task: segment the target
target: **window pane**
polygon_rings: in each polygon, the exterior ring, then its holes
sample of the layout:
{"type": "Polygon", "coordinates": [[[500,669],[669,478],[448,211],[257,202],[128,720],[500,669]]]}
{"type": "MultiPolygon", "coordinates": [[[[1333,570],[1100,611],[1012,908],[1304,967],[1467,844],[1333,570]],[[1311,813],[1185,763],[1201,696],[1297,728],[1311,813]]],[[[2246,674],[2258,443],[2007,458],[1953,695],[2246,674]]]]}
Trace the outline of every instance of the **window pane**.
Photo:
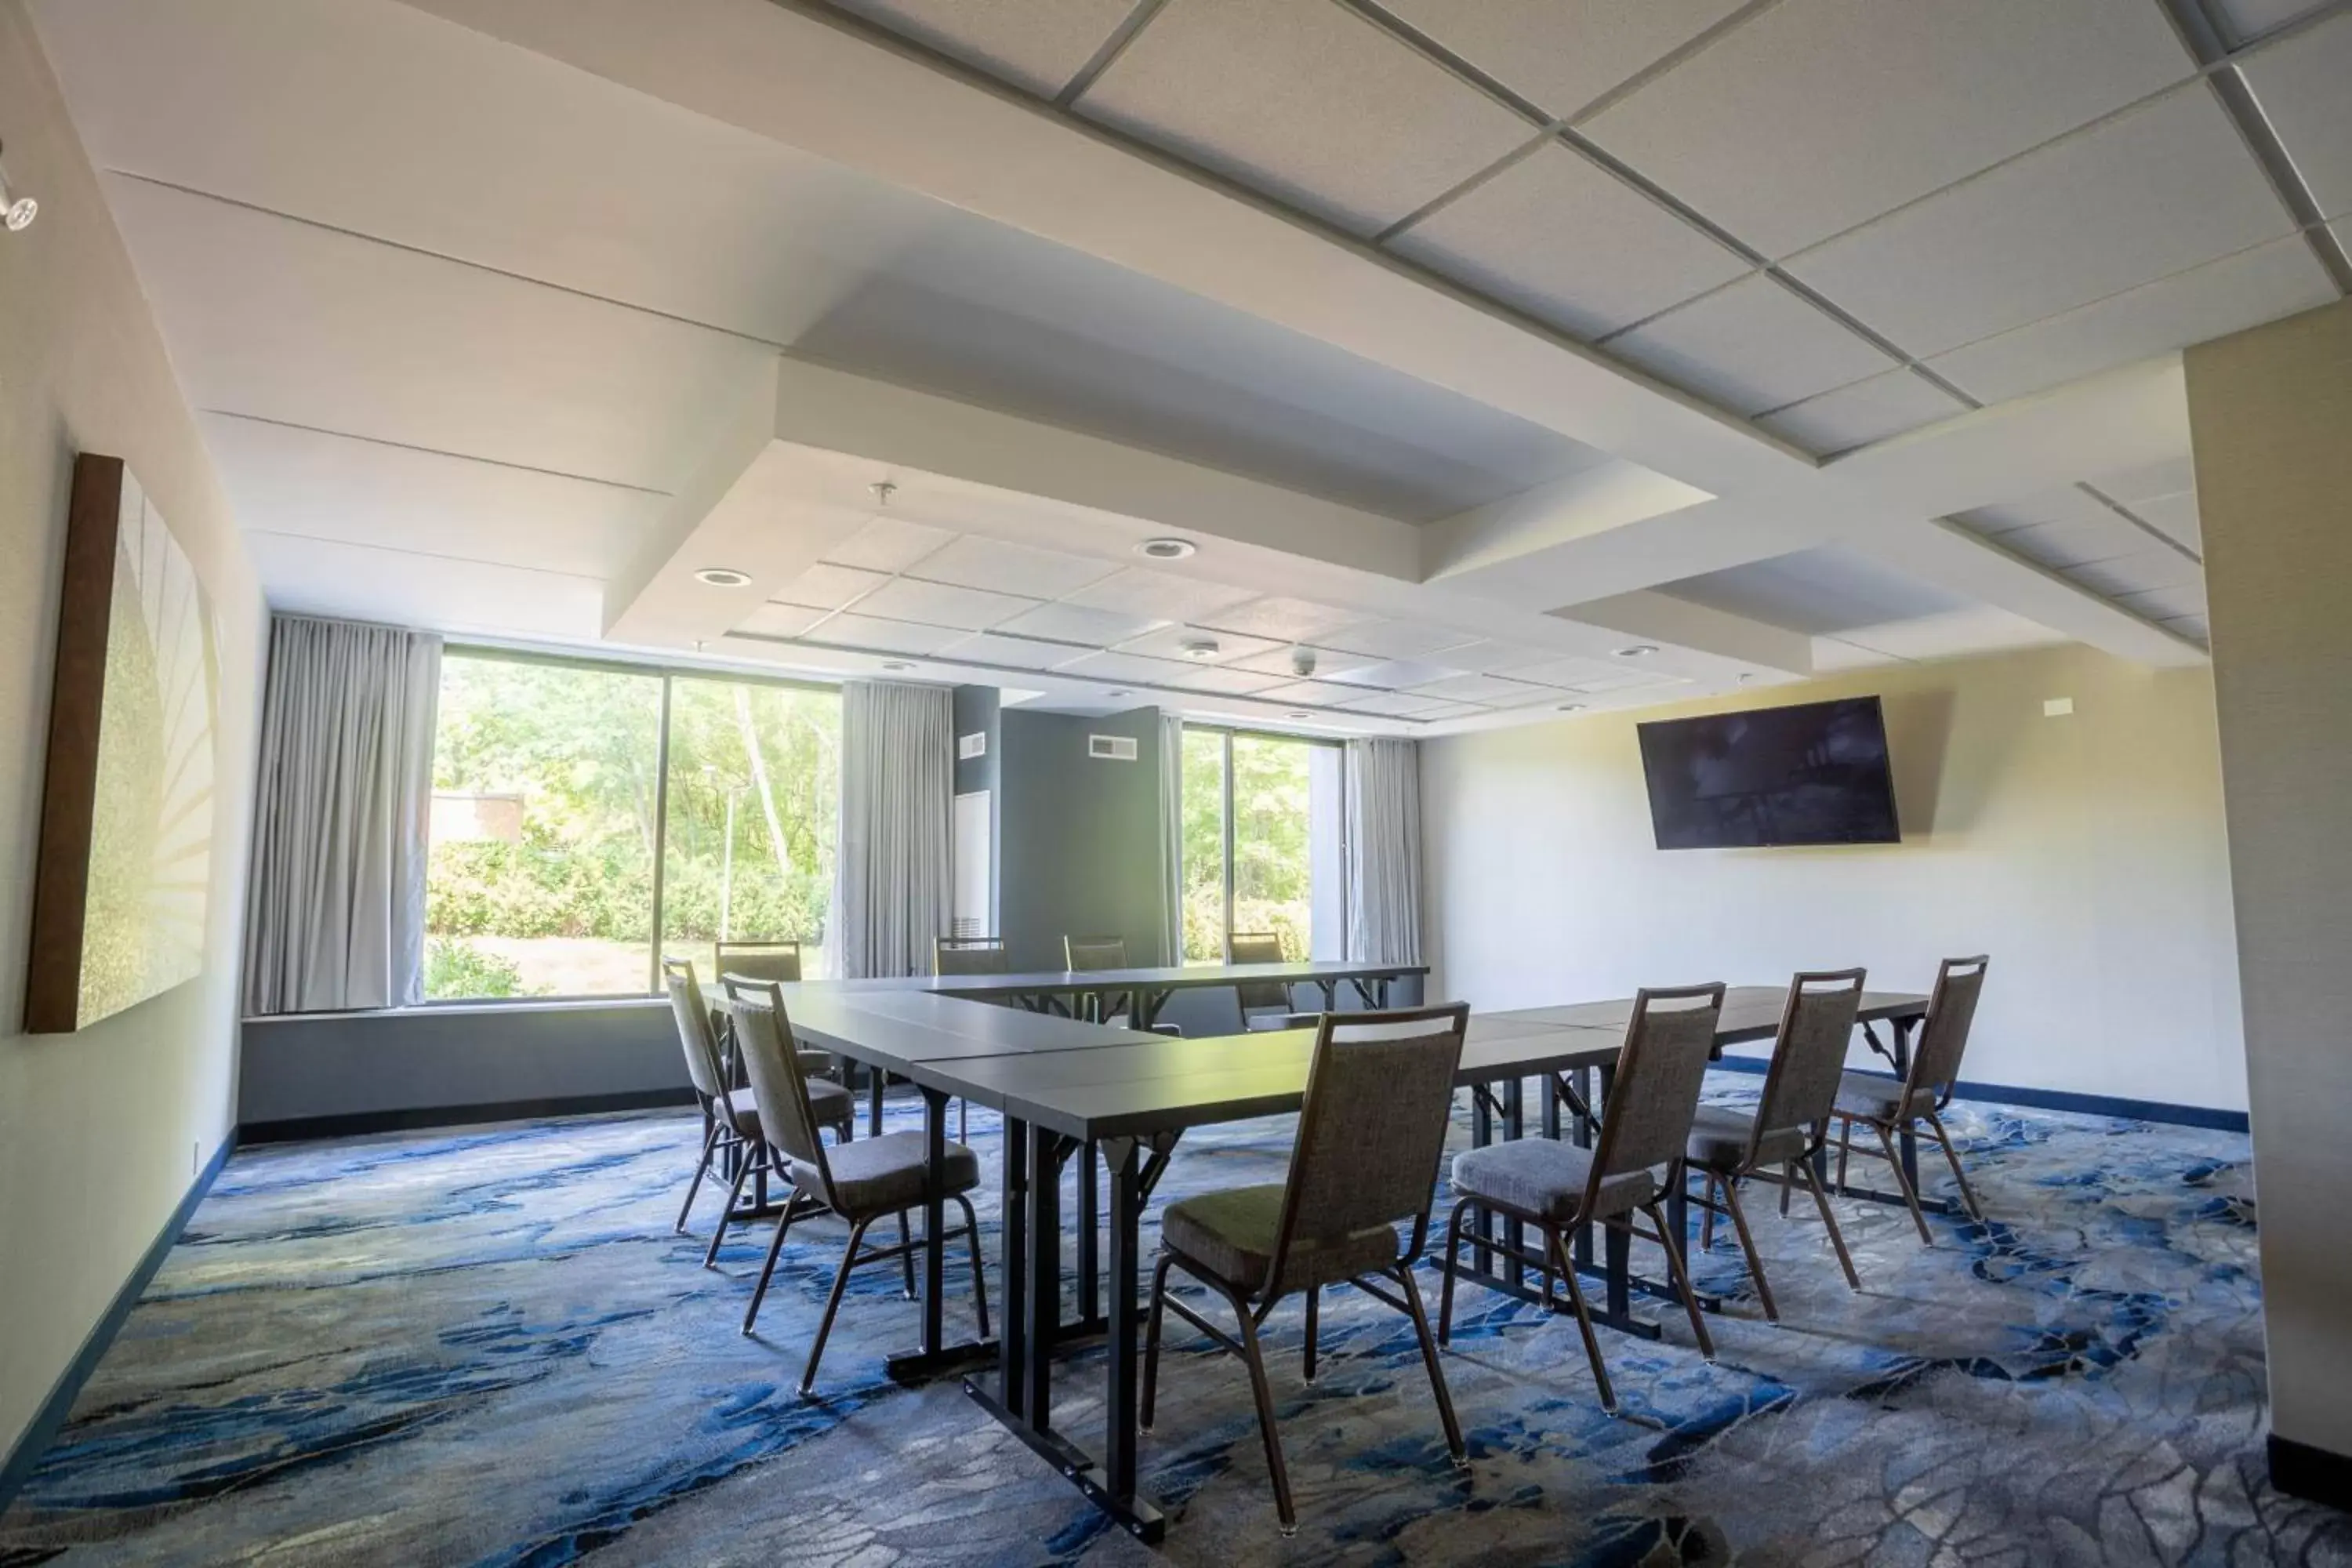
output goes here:
{"type": "Polygon", "coordinates": [[[1234,931],[1245,932],[1273,931],[1281,937],[1286,959],[1304,960],[1315,952],[1310,755],[1317,749],[1306,743],[1236,734],[1233,740],[1234,931]]]}
{"type": "Polygon", "coordinates": [[[450,653],[444,659],[436,742],[427,887],[425,994],[436,999],[645,994],[649,986],[660,678],[450,653]]]}
{"type": "Polygon", "coordinates": [[[804,977],[829,973],[824,955],[837,834],[841,700],[836,692],[683,677],[673,681],[663,913],[665,951],[694,960],[707,983],[715,973],[711,945],[714,942],[799,942],[804,977]]]}
{"type": "Polygon", "coordinates": [[[1225,956],[1223,841],[1223,736],[1221,732],[1188,729],[1183,731],[1182,810],[1183,814],[1182,877],[1183,961],[1222,963],[1225,956]]]}

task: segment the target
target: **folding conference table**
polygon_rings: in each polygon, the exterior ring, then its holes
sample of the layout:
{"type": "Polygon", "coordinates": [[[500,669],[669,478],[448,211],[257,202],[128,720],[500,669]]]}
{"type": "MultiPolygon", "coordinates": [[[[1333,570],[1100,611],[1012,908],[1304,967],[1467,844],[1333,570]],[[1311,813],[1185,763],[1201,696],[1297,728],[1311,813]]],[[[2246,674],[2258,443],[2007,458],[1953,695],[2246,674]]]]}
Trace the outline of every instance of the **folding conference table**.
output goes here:
{"type": "Polygon", "coordinates": [[[1138,1027],[1150,1028],[1176,991],[1265,984],[1318,986],[1327,1012],[1338,1009],[1338,986],[1349,983],[1370,1007],[1386,1008],[1392,981],[1428,973],[1428,965],[1417,963],[1375,963],[1358,961],[1310,961],[1276,963],[1216,963],[1134,967],[1096,971],[1044,971],[986,974],[961,974],[838,982],[845,991],[907,991],[971,999],[1008,1001],[1035,1012],[1070,1014],[1076,997],[1106,993],[1132,996],[1131,1015],[1138,1027]]]}

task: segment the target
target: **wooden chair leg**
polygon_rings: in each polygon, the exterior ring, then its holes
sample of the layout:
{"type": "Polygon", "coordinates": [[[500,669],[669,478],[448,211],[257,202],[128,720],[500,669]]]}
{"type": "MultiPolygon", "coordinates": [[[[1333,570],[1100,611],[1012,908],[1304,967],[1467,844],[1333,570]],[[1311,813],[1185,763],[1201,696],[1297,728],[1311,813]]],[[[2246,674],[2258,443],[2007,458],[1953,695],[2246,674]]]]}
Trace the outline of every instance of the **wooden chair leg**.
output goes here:
{"type": "Polygon", "coordinates": [[[730,1189],[725,1205],[703,1259],[705,1268],[712,1268],[744,1184],[756,1166],[761,1163],[756,1152],[748,1147],[730,1189]]]}
{"type": "Polygon", "coordinates": [[[1444,1265],[1441,1284],[1441,1307],[1437,1332],[1438,1342],[1442,1346],[1450,1345],[1450,1330],[1462,1226],[1468,1202],[1465,1198],[1455,1205],[1449,1218],[1444,1265]]]}
{"type": "Polygon", "coordinates": [[[1229,1290],[1226,1294],[1239,1321],[1239,1336],[1250,1378],[1283,1535],[1288,1537],[1296,1534],[1297,1521],[1276,1420],[1276,1412],[1256,1326],[1245,1301],[1229,1290]]]}
{"type": "Polygon", "coordinates": [[[846,1281],[856,1263],[856,1254],[871,1220],[859,1220],[853,1225],[841,1263],[830,1288],[827,1301],[815,1333],[800,1386],[798,1394],[806,1398],[812,1391],[824,1348],[840,1305],[846,1281]]]}
{"type": "Polygon", "coordinates": [[[1715,1349],[1687,1270],[1678,1239],[1673,1234],[1659,1205],[1654,1201],[1643,1208],[1654,1226],[1669,1262],[1672,1279],[1680,1291],[1694,1334],[1705,1359],[1711,1363],[1715,1359],[1715,1349]]]}
{"type": "Polygon", "coordinates": [[[802,1195],[797,1190],[788,1199],[783,1213],[780,1215],[776,1233],[768,1250],[762,1268],[743,1320],[740,1331],[746,1338],[752,1334],[755,1321],[770,1285],[772,1278],[791,1226],[800,1210],[802,1195]]]}
{"type": "Polygon", "coordinates": [[[1984,1215],[1972,1192],[1948,1133],[1937,1116],[1931,1112],[1924,1118],[1932,1130],[1943,1151],[1955,1177],[1963,1204],[1969,1215],[1979,1223],[1984,1223],[1984,1215]]]}
{"type": "Polygon", "coordinates": [[[1303,1373],[1304,1382],[1311,1385],[1316,1379],[1319,1299],[1319,1287],[1311,1287],[1307,1290],[1304,1315],[1305,1339],[1303,1373]]]}
{"type": "Polygon", "coordinates": [[[982,1342],[990,1338],[990,1323],[985,1291],[984,1273],[975,1210],[966,1195],[956,1194],[955,1201],[961,1206],[966,1221],[964,1229],[970,1251],[979,1337],[982,1342]]]}
{"type": "Polygon", "coordinates": [[[1903,1166],[1888,1129],[1885,1124],[1873,1123],[1874,1127],[1896,1184],[1907,1205],[1923,1244],[1933,1247],[1934,1240],[1916,1191],[1903,1166]]]}
{"type": "Polygon", "coordinates": [[[1163,1251],[1154,1268],[1147,1321],[1138,1421],[1139,1430],[1147,1433],[1152,1430],[1160,1340],[1168,1276],[1173,1258],[1163,1251]]]}
{"type": "Polygon", "coordinates": [[[1860,1290],[1859,1280],[1840,1228],[1822,1187],[1809,1162],[1792,1162],[1792,1169],[1801,1172],[1804,1183],[1813,1198],[1829,1235],[1834,1251],[1851,1289],[1860,1290]]]}
{"type": "Polygon", "coordinates": [[[706,1173],[719,1133],[719,1122],[712,1121],[706,1132],[694,1174],[674,1226],[674,1234],[683,1234],[691,1206],[706,1173]]]}
{"type": "Polygon", "coordinates": [[[1399,1265],[1391,1277],[1397,1279],[1411,1316],[1431,1383],[1452,1461],[1456,1468],[1468,1468],[1465,1445],[1445,1382],[1437,1349],[1419,1291],[1412,1267],[1410,1262],[1399,1265]]]}
{"type": "Polygon", "coordinates": [[[1738,1177],[1726,1177],[1723,1184],[1727,1206],[1741,1247],[1746,1256],[1748,1269],[1755,1282],[1760,1304],[1767,1321],[1778,1323],[1779,1314],[1759,1255],[1756,1247],[1738,1194],[1738,1177]]]}
{"type": "Polygon", "coordinates": [[[1564,1232],[1555,1229],[1545,1232],[1548,1244],[1560,1265],[1570,1303],[1594,1377],[1601,1408],[1613,1417],[1618,1412],[1617,1404],[1573,1261],[1568,1253],[1564,1232]]]}

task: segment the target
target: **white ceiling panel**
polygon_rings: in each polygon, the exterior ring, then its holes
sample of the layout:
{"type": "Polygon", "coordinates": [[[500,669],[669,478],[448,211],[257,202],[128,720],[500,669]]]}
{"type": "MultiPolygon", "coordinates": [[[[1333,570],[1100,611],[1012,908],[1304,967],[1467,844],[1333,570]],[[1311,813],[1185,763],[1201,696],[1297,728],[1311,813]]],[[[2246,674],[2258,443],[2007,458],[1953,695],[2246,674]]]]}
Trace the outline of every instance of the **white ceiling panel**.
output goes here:
{"type": "Polygon", "coordinates": [[[778,590],[773,596],[779,603],[825,609],[840,609],[890,581],[886,574],[820,562],[778,590]]]}
{"type": "Polygon", "coordinates": [[[2169,495],[2146,498],[2126,503],[2137,516],[2174,541],[2192,550],[2201,550],[2201,526],[2197,500],[2193,491],[2184,491],[2169,495]]]}
{"type": "Polygon", "coordinates": [[[1557,691],[1549,686],[1486,675],[1461,675],[1413,689],[1413,695],[1444,700],[1476,702],[1483,706],[1500,708],[1519,707],[1540,701],[1556,700],[1557,691]]]}
{"type": "Polygon", "coordinates": [[[1287,658],[1287,648],[1274,640],[1187,626],[1171,626],[1118,644],[1118,650],[1151,657],[1191,661],[1195,658],[1183,647],[1187,642],[1208,641],[1216,644],[1216,651],[1198,660],[1203,663],[1225,663],[1253,657],[1278,653],[1287,658]]]}
{"type": "Polygon", "coordinates": [[[1580,689],[1596,681],[1612,679],[1622,673],[1621,668],[1605,660],[1571,657],[1557,658],[1516,668],[1512,672],[1515,679],[1535,682],[1563,689],[1580,689]]]}
{"type": "Polygon", "coordinates": [[[887,618],[974,631],[988,629],[1037,605],[1036,599],[908,578],[898,578],[880,586],[858,602],[859,612],[887,618]]]}
{"type": "Polygon", "coordinates": [[[1606,341],[1610,352],[1745,416],[1780,407],[1894,368],[1896,362],[1769,277],[1756,275],[1606,341]]]}
{"type": "Polygon", "coordinates": [[[773,352],[717,332],[116,175],[108,192],[190,400],[199,410],[229,412],[524,467],[664,490],[681,483],[708,447],[709,432],[775,372],[773,352]]]}
{"type": "Polygon", "coordinates": [[[361,543],[397,542],[403,549],[603,578],[614,574],[629,563],[669,505],[668,498],[645,491],[233,417],[212,416],[202,418],[205,439],[243,529],[361,543]]]}
{"type": "Polygon", "coordinates": [[[1427,698],[1405,692],[1383,690],[1360,693],[1340,705],[1347,710],[1387,717],[1417,717],[1441,705],[1427,698]]]}
{"type": "MultiPolygon", "coordinates": [[[[2160,544],[2151,544],[2126,555],[2074,566],[2063,573],[2065,576],[2098,593],[2118,598],[2127,595],[2160,590],[2195,589],[2201,594],[2203,576],[2200,564],[2160,544]]],[[[2177,609],[2173,614],[2189,613],[2177,609]]]]}
{"type": "Polygon", "coordinates": [[[1080,656],[1056,668],[1056,673],[1080,678],[1120,683],[1174,686],[1194,672],[1193,668],[1178,661],[1156,659],[1118,652],[1099,651],[1080,656]]]}
{"type": "Polygon", "coordinates": [[[784,638],[797,637],[806,633],[829,613],[824,610],[782,603],[772,602],[756,606],[734,629],[738,633],[784,638]]]}
{"type": "Polygon", "coordinates": [[[908,569],[959,536],[950,531],[890,516],[877,516],[824,556],[830,563],[892,574],[908,569]]]}
{"type": "Polygon", "coordinates": [[[2065,637],[2025,618],[1993,606],[1971,605],[1963,608],[1877,626],[1856,628],[1840,635],[1843,639],[1878,653],[1903,659],[1921,660],[1966,657],[2011,648],[2042,646],[2065,641],[2065,637]]]}
{"type": "Polygon", "coordinates": [[[825,619],[805,636],[809,642],[877,652],[927,657],[940,652],[946,646],[958,640],[962,635],[954,628],[900,622],[846,612],[825,619]]]}
{"type": "Polygon", "coordinates": [[[1370,689],[1396,689],[1425,685],[1463,672],[1431,658],[1360,663],[1351,668],[1328,669],[1321,672],[1328,679],[1350,685],[1370,689]]]}
{"type": "Polygon", "coordinates": [[[1915,355],[1935,354],[2248,248],[2292,231],[2291,220],[2226,113],[2201,82],[2037,151],[1794,258],[1788,270],[1915,355]]]}
{"type": "Polygon", "coordinates": [[[2158,588],[2125,592],[2115,595],[2117,603],[2134,613],[2160,623],[2171,623],[2189,616],[2202,617],[2207,610],[2205,589],[2201,578],[2196,582],[2158,588]]]}
{"type": "Polygon", "coordinates": [[[2089,481],[2112,499],[2126,504],[2194,490],[2194,469],[2192,457],[2184,455],[2124,470],[2096,475],[2089,481]]]}
{"type": "Polygon", "coordinates": [[[1217,610],[1198,617],[1196,623],[1213,630],[1230,631],[1286,642],[1312,642],[1318,635],[1360,618],[1355,612],[1296,598],[1270,595],[1217,610]]]}
{"type": "Polygon", "coordinates": [[[1314,674],[1323,679],[1348,679],[1350,672],[1367,668],[1376,662],[1370,657],[1306,645],[1280,645],[1270,651],[1233,660],[1231,667],[1244,670],[1295,678],[1293,655],[1302,647],[1315,658],[1314,674]]]}
{"type": "Polygon", "coordinates": [[[1948,612],[1964,604],[1958,596],[1842,548],[1830,546],[1748,563],[1684,580],[1666,587],[1669,595],[1708,608],[1813,636],[1843,634],[1852,628],[1948,612]]]}
{"type": "Polygon", "coordinates": [[[1645,0],[1633,5],[1609,0],[1388,0],[1388,9],[1556,119],[1567,120],[1737,11],[1746,0],[1645,0]]]}
{"type": "Polygon", "coordinates": [[[995,629],[1014,635],[1099,647],[1130,638],[1169,623],[1169,617],[1097,608],[1065,603],[1049,603],[1020,615],[995,629]]]}
{"type": "Polygon", "coordinates": [[[1058,598],[1110,574],[1118,568],[1113,563],[1055,551],[965,534],[921,559],[909,574],[926,581],[1044,599],[1058,598]]]}
{"type": "Polygon", "coordinates": [[[830,0],[831,4],[1040,96],[1050,98],[1072,79],[1132,10],[1133,0],[830,0]]]}
{"type": "Polygon", "coordinates": [[[2332,218],[2352,212],[2352,12],[2347,12],[2250,58],[2242,69],[2265,114],[2308,185],[2323,216],[2332,218]]]}
{"type": "Polygon", "coordinates": [[[1444,206],[1388,243],[1398,253],[1579,337],[1593,338],[1647,317],[1734,279],[1749,268],[1741,258],[1564,145],[1551,142],[1444,206]]]}
{"type": "Polygon", "coordinates": [[[2212,0],[2208,9],[2218,12],[2236,43],[2243,44],[2323,7],[2329,0],[2212,0]]]}
{"type": "Polygon", "coordinates": [[[1425,623],[1374,620],[1360,623],[1326,635],[1325,642],[1344,651],[1386,659],[1409,659],[1421,658],[1480,639],[1473,634],[1425,623]]]}
{"type": "Polygon", "coordinates": [[[1363,694],[1360,689],[1323,681],[1307,680],[1285,683],[1268,688],[1257,694],[1266,700],[1315,706],[1334,707],[1360,699],[1363,694]]]}
{"type": "Polygon", "coordinates": [[[941,650],[942,658],[1028,669],[1045,669],[1064,663],[1086,651],[1062,643],[1049,642],[991,632],[979,634],[953,643],[941,650]]]}
{"type": "Polygon", "coordinates": [[[1784,257],[2002,161],[2190,75],[2191,66],[2157,5],[2144,0],[1785,0],[1596,117],[1583,129],[1599,144],[1767,256],[1784,257]]]}
{"type": "Polygon", "coordinates": [[[2077,521],[2040,524],[2000,534],[1996,540],[2001,548],[2050,567],[2060,570],[2133,554],[2149,547],[2154,542],[2129,521],[2103,507],[2098,514],[2077,521]]]}
{"type": "Polygon", "coordinates": [[[1077,100],[1078,110],[1365,236],[1391,224],[1527,142],[1535,131],[1528,122],[1353,14],[1325,0],[1171,0],[1077,100]]]}
{"type": "Polygon", "coordinates": [[[1552,662],[1559,657],[1555,652],[1495,640],[1484,640],[1441,651],[1430,657],[1428,663],[1467,674],[1510,674],[1523,668],[1552,662]]]}
{"type": "Polygon", "coordinates": [[[347,542],[253,531],[246,536],[264,591],[274,609],[294,613],[369,620],[446,632],[474,632],[586,643],[601,637],[604,584],[596,579],[347,542]]]}
{"type": "Polygon", "coordinates": [[[1998,536],[2035,525],[2054,522],[2102,522],[2113,516],[2110,510],[2078,488],[2071,485],[2000,503],[1955,513],[1952,520],[1971,531],[1988,536],[1998,536]]]}
{"type": "Polygon", "coordinates": [[[2204,613],[2162,617],[2158,623],[2174,633],[2200,643],[2210,643],[2210,637],[2209,618],[2204,613]]]}
{"type": "Polygon", "coordinates": [[[1254,695],[1285,683],[1286,677],[1226,667],[1188,665],[1179,683],[1184,689],[1237,696],[1254,695]]]}
{"type": "Polygon", "coordinates": [[[1155,625],[1166,621],[1201,622],[1204,617],[1255,596],[1254,591],[1141,567],[1128,567],[1066,596],[1069,605],[1150,618],[1155,625]]]}
{"type": "Polygon", "coordinates": [[[2336,297],[2332,281],[2301,237],[2289,236],[1970,344],[1928,360],[1930,367],[1985,403],[2004,401],[2327,303],[2336,297]]]}
{"type": "Polygon", "coordinates": [[[1836,453],[1895,436],[1968,411],[1969,405],[1910,370],[1901,369],[1826,393],[1759,417],[1759,425],[1821,455],[1836,453]]]}

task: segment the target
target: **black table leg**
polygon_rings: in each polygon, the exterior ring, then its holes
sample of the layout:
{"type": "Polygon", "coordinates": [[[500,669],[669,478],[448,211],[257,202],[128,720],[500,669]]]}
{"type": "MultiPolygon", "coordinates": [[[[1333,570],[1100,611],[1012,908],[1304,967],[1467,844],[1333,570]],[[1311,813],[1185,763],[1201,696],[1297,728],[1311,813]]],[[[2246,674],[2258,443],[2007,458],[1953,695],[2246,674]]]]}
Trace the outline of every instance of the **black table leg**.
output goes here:
{"type": "Polygon", "coordinates": [[[1022,1415],[1031,1431],[1051,1429],[1051,1361],[1061,1314],[1059,1196],[1061,1164],[1058,1136],[1042,1128],[1033,1128],[1029,1151],[1027,1248],[1029,1272],[1022,1415]]]}
{"type": "MultiPolygon", "coordinates": [[[[1481,1274],[1495,1274],[1494,1218],[1492,1213],[1482,1205],[1472,1210],[1473,1250],[1476,1269],[1481,1274]]],[[[1487,1147],[1494,1142],[1493,1115],[1484,1085],[1476,1085],[1472,1088],[1473,1100],[1472,1144],[1476,1148],[1487,1147]]]]}
{"type": "Polygon", "coordinates": [[[1323,1012],[1337,1012],[1337,984],[1329,980],[1319,980],[1316,982],[1323,996],[1323,1012]]]}
{"type": "Polygon", "coordinates": [[[1026,1247],[1029,1125],[1008,1116],[1003,1121],[1000,1270],[1003,1320],[999,1355],[999,1398],[1006,1410],[1018,1416],[1024,1408],[1029,1272],[1026,1247]]]}
{"type": "Polygon", "coordinates": [[[919,1344],[914,1352],[888,1358],[885,1367],[895,1380],[911,1384],[959,1368],[998,1349],[993,1343],[974,1340],[950,1346],[946,1343],[943,1325],[945,1194],[940,1176],[945,1166],[945,1121],[949,1094],[926,1088],[922,1089],[927,1166],[933,1174],[923,1206],[926,1231],[921,1244],[922,1271],[919,1344]]]}
{"type": "MultiPolygon", "coordinates": [[[[1574,1236],[1572,1247],[1574,1259],[1580,1269],[1590,1270],[1595,1265],[1591,1229],[1589,1226],[1579,1228],[1574,1236]]],[[[1589,1112],[1598,1115],[1602,1102],[1595,1100],[1591,1074],[1587,1068],[1575,1068],[1575,1086],[1589,1112]]],[[[1579,1148],[1591,1149],[1594,1141],[1591,1127],[1585,1118],[1579,1116],[1572,1130],[1572,1140],[1579,1148]]],[[[1613,1081],[1613,1067],[1599,1068],[1599,1093],[1605,1100],[1613,1081]]]]}
{"type": "Polygon", "coordinates": [[[885,1093],[888,1076],[878,1067],[869,1068],[869,1136],[880,1137],[883,1127],[885,1093]]]}
{"type": "Polygon", "coordinates": [[[1100,1146],[1110,1186],[1109,1336],[1105,1401],[1105,1483],[1114,1498],[1132,1503],[1137,1494],[1138,1445],[1137,1414],[1141,1319],[1137,1301],[1140,1215],[1143,1205],[1135,1140],[1123,1138],[1108,1140],[1100,1146]]]}
{"type": "Polygon", "coordinates": [[[1099,1243],[1101,1215],[1097,1145],[1088,1142],[1078,1151],[1077,1195],[1077,1317],[1084,1322],[1093,1322],[1099,1314],[1099,1243]]]}
{"type": "MultiPolygon", "coordinates": [[[[1504,1085],[1503,1122],[1504,1136],[1507,1141],[1518,1141],[1524,1134],[1523,1081],[1514,1077],[1504,1085]]],[[[1525,1245],[1524,1226],[1519,1220],[1511,1217],[1504,1225],[1504,1235],[1508,1252],[1506,1262],[1506,1277],[1514,1287],[1525,1288],[1524,1266],[1520,1256],[1525,1245]]]]}

